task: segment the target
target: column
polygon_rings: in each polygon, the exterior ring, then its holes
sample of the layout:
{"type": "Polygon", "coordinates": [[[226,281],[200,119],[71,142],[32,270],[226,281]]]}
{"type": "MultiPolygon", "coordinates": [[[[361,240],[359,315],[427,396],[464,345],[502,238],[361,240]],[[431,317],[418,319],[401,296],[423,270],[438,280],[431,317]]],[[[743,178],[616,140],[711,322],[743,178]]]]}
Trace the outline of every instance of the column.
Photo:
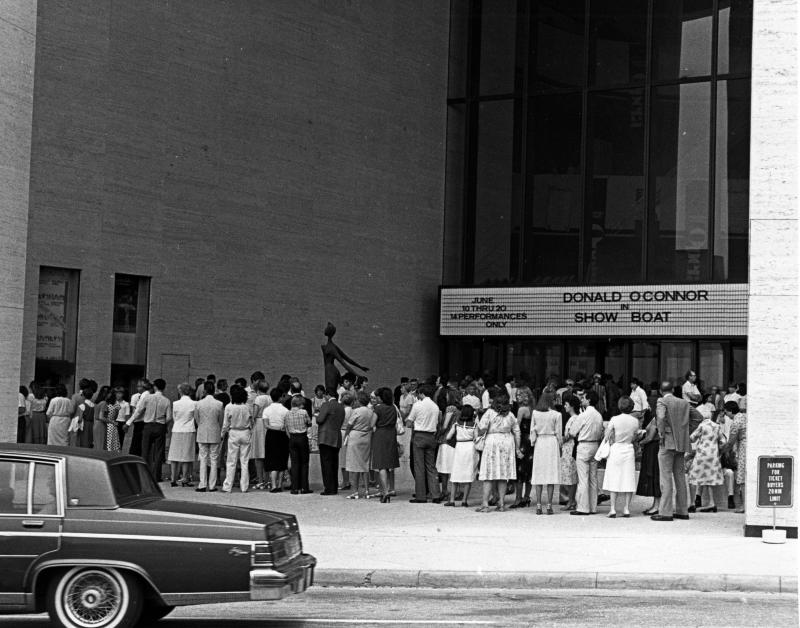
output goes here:
{"type": "MultiPolygon", "coordinates": [[[[760,536],[762,527],[772,525],[772,509],[757,507],[758,456],[781,455],[796,456],[798,437],[797,399],[798,333],[797,301],[798,277],[797,171],[798,167],[797,124],[797,7],[793,0],[758,0],[754,5],[753,35],[750,189],[750,236],[747,404],[748,424],[745,535],[760,536]]],[[[789,528],[787,536],[797,536],[797,506],[795,502],[792,508],[777,509],[777,525],[789,528]]]]}
{"type": "Polygon", "coordinates": [[[2,82],[0,93],[0,126],[3,130],[3,149],[0,153],[0,441],[15,441],[20,372],[29,198],[29,178],[30,168],[37,2],[29,0],[5,0],[0,6],[0,75],[2,82]]]}

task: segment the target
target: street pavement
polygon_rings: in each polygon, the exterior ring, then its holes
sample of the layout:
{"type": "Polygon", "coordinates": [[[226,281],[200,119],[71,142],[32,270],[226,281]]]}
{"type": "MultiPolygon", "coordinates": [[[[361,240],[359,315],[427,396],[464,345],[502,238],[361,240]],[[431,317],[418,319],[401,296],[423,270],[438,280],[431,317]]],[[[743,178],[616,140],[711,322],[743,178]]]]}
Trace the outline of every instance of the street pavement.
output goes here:
{"type": "MultiPolygon", "coordinates": [[[[397,497],[383,505],[377,499],[353,500],[339,496],[321,496],[318,458],[312,453],[311,478],[314,495],[271,494],[266,491],[199,493],[190,488],[170,488],[163,483],[165,494],[171,498],[269,509],[296,514],[306,550],[318,558],[317,584],[326,585],[434,587],[463,586],[679,589],[709,591],[752,591],[797,593],[797,540],[790,540],[784,545],[767,545],[757,538],[743,537],[744,515],[726,511],[693,514],[689,521],[655,522],[640,513],[649,506],[650,498],[633,498],[631,519],[607,519],[608,503],[602,504],[597,515],[578,518],[556,508],[556,514],[536,516],[534,508],[477,514],[473,508],[408,503],[414,486],[405,460],[397,474],[397,497]]],[[[470,506],[479,506],[480,483],[473,484],[470,506]]]]}
{"type": "MultiPolygon", "coordinates": [[[[529,625],[598,627],[611,625],[652,627],[661,626],[767,626],[771,628],[797,627],[798,623],[797,596],[757,593],[735,594],[727,593],[599,591],[575,590],[450,589],[356,588],[313,588],[307,592],[276,602],[256,602],[186,607],[178,608],[156,625],[166,628],[223,628],[352,626],[377,627],[397,626],[514,626],[529,625]]],[[[26,628],[43,628],[49,625],[45,615],[0,617],[0,628],[22,626],[26,628]]]]}

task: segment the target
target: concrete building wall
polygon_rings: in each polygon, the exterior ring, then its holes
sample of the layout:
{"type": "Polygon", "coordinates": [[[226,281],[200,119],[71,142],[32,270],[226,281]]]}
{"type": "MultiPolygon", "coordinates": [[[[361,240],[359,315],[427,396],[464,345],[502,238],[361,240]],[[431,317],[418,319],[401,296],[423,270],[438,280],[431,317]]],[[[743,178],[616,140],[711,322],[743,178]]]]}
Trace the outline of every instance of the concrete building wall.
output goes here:
{"type": "MultiPolygon", "coordinates": [[[[796,3],[786,0],[767,0],[754,3],[750,191],[750,255],[748,355],[748,398],[746,523],[747,527],[772,525],[772,509],[757,507],[758,456],[796,455],[798,440],[798,418],[793,402],[797,397],[798,351],[798,239],[797,206],[798,197],[797,92],[798,28],[796,3]]],[[[777,525],[797,528],[797,499],[796,498],[792,509],[777,509],[777,525]]]]}
{"type": "Polygon", "coordinates": [[[26,242],[28,223],[28,199],[35,54],[36,38],[36,3],[29,0],[7,0],[0,4],[0,145],[0,272],[0,441],[15,441],[17,425],[16,416],[18,388],[21,380],[19,370],[23,320],[26,242]]]}
{"type": "Polygon", "coordinates": [[[408,0],[403,2],[228,2],[187,0],[140,3],[106,0],[72,3],[42,0],[39,5],[22,380],[34,374],[38,273],[41,265],[81,269],[76,376],[106,381],[110,372],[114,273],[152,276],[148,374],[178,377],[185,362],[191,378],[211,372],[230,378],[261,368],[273,379],[285,371],[302,377],[308,391],[323,378],[320,345],[326,320],[338,325],[337,343],[358,361],[371,367],[370,383],[393,384],[400,375],[432,373],[438,362],[436,294],[441,275],[448,35],[448,4],[408,0]]]}

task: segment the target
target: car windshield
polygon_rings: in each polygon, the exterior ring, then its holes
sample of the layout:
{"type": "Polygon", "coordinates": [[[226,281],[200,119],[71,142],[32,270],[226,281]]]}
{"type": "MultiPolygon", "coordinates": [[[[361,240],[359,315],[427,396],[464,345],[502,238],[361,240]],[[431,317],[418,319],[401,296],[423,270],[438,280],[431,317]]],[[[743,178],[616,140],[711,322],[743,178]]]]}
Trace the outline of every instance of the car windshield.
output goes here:
{"type": "Polygon", "coordinates": [[[110,477],[117,502],[121,504],[142,499],[155,497],[162,498],[164,494],[152,478],[147,468],[143,463],[133,462],[127,462],[109,465],[110,477]]]}

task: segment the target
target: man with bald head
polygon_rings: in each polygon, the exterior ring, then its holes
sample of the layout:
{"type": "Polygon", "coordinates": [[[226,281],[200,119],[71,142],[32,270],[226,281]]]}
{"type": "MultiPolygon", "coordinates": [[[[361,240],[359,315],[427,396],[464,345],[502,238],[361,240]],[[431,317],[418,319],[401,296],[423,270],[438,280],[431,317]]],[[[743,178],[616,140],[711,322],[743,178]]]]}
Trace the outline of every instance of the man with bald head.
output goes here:
{"type": "Polygon", "coordinates": [[[657,400],[656,419],[660,444],[658,456],[660,472],[660,486],[662,494],[658,513],[651,516],[653,521],[671,521],[675,519],[689,519],[687,504],[687,492],[684,463],[685,453],[691,451],[689,439],[690,431],[690,402],[673,394],[673,384],[669,381],[663,381],[660,387],[661,397],[657,400]],[[673,491],[675,495],[675,503],[673,507],[673,491]]]}

